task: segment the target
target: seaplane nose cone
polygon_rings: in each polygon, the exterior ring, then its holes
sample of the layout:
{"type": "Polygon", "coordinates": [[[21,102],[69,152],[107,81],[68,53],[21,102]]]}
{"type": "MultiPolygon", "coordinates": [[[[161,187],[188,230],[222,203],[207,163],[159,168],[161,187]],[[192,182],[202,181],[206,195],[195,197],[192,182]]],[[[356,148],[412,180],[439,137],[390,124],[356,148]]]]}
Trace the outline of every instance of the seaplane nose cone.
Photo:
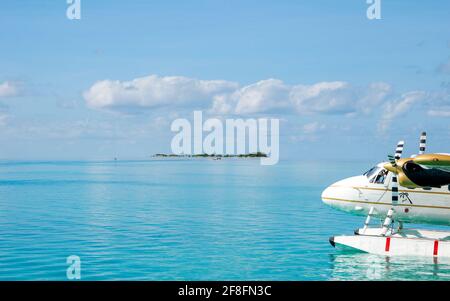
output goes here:
{"type": "Polygon", "coordinates": [[[322,202],[328,205],[330,205],[330,197],[332,196],[332,192],[333,188],[330,186],[329,186],[322,192],[321,196],[322,202]]]}
{"type": "Polygon", "coordinates": [[[350,199],[354,199],[358,197],[357,195],[353,195],[358,191],[353,188],[356,186],[360,186],[366,180],[366,176],[355,176],[357,177],[352,177],[341,180],[327,187],[322,193],[321,197],[323,203],[334,208],[344,210],[349,205],[346,203],[342,203],[343,200],[350,199]]]}

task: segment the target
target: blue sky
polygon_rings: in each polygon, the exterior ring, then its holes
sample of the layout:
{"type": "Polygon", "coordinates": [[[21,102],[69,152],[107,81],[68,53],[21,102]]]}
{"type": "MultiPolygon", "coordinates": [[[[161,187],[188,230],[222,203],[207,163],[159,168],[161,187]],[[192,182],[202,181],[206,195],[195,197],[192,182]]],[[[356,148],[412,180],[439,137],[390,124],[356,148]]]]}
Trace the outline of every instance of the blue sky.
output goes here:
{"type": "Polygon", "coordinates": [[[81,20],[67,20],[65,0],[25,1],[2,1],[0,14],[0,158],[24,160],[49,159],[109,159],[114,158],[143,159],[156,152],[170,152],[170,122],[177,117],[192,118],[192,110],[200,109],[212,116],[240,118],[265,117],[280,118],[281,159],[296,157],[341,159],[382,160],[400,138],[407,140],[407,152],[416,152],[420,130],[428,130],[430,151],[450,152],[450,3],[446,1],[381,1],[382,20],[370,20],[366,18],[367,1],[252,1],[216,0],[190,1],[81,1],[81,20]],[[130,86],[136,90],[136,94],[127,94],[130,86]]]}

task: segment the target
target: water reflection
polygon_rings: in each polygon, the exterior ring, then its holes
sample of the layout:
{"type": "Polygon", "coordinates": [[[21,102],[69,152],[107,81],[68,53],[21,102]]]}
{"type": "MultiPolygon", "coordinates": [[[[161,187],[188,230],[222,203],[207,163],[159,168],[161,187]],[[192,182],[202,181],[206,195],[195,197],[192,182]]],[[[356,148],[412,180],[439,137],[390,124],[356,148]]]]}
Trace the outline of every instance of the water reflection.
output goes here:
{"type": "Polygon", "coordinates": [[[340,251],[342,252],[331,255],[330,262],[332,266],[331,276],[330,280],[450,280],[450,259],[445,259],[418,257],[392,257],[382,256],[365,253],[351,253],[347,251],[340,251]]]}

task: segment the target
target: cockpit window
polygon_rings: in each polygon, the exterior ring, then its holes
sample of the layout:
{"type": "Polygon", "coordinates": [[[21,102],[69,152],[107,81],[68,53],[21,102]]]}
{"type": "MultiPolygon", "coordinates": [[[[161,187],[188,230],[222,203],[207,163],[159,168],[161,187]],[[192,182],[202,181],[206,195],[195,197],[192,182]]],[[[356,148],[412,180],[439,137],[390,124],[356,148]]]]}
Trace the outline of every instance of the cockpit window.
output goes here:
{"type": "Polygon", "coordinates": [[[370,182],[377,184],[384,184],[385,181],[388,173],[388,171],[384,169],[382,169],[377,175],[376,177],[372,178],[370,182]]]}
{"type": "Polygon", "coordinates": [[[371,179],[373,176],[374,175],[379,172],[380,168],[376,166],[372,168],[363,174],[364,175],[369,179],[371,179]]]}

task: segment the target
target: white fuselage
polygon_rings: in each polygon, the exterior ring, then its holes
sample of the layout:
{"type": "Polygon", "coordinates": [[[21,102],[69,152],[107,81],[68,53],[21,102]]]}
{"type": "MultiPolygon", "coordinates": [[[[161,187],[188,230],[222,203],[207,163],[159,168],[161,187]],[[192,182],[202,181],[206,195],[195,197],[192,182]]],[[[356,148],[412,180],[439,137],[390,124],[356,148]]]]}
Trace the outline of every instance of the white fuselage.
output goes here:
{"type": "Polygon", "coordinates": [[[371,207],[374,207],[374,217],[384,218],[388,210],[394,208],[394,217],[396,221],[415,223],[425,223],[445,225],[450,225],[450,187],[446,186],[439,188],[417,188],[413,189],[399,186],[399,199],[397,204],[393,204],[391,196],[392,178],[392,173],[390,172],[384,177],[384,181],[375,182],[378,173],[382,171],[384,163],[379,163],[371,176],[364,175],[348,178],[333,184],[324,190],[322,194],[322,199],[324,203],[334,208],[359,215],[367,215],[371,207]]]}

